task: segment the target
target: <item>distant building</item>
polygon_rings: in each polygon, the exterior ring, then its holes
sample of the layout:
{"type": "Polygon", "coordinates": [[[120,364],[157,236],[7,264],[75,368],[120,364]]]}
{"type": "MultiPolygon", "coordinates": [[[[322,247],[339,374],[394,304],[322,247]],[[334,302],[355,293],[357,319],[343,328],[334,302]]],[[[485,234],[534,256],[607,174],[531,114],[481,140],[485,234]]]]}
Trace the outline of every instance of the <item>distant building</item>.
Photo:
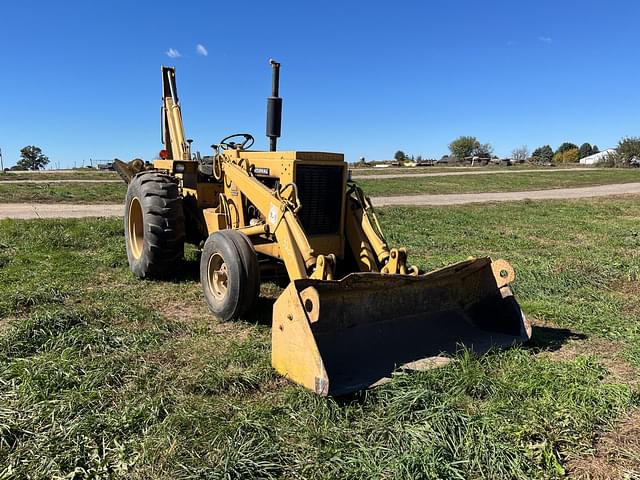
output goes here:
{"type": "Polygon", "coordinates": [[[579,160],[579,163],[583,165],[593,165],[598,163],[606,159],[609,154],[616,153],[616,149],[610,148],[600,152],[590,155],[579,160]]]}
{"type": "Polygon", "coordinates": [[[514,163],[512,159],[510,158],[501,158],[495,157],[490,160],[490,163],[497,165],[506,166],[510,166],[514,163]]]}
{"type": "Polygon", "coordinates": [[[98,163],[96,168],[99,170],[114,170],[113,166],[113,162],[107,162],[105,163],[98,163]]]}
{"type": "Polygon", "coordinates": [[[433,166],[436,162],[436,160],[432,159],[421,159],[417,161],[416,162],[417,166],[433,166]]]}
{"type": "Polygon", "coordinates": [[[370,162],[373,168],[382,168],[397,167],[402,166],[400,162],[396,160],[376,160],[370,162]]]}

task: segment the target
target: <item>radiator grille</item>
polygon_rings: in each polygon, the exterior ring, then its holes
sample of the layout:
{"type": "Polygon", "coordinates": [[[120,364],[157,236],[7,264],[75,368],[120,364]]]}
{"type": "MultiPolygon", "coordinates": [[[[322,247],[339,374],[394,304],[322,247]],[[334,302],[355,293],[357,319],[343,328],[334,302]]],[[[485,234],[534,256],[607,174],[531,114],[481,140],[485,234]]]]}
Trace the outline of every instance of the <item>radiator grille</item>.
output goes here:
{"type": "Polygon", "coordinates": [[[296,171],[296,183],[302,207],[298,214],[306,233],[312,235],[334,234],[339,232],[343,197],[343,166],[326,166],[298,165],[296,171]]]}

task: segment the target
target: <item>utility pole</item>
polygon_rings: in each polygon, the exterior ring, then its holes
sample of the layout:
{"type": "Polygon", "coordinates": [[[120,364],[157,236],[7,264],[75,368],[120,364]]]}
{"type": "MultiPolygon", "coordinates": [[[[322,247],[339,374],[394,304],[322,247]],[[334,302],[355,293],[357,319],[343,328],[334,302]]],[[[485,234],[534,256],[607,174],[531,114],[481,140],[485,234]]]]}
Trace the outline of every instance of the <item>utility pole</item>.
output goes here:
{"type": "Polygon", "coordinates": [[[4,171],[3,160],[2,154],[2,150],[0,147],[0,172],[2,172],[4,171]]]}

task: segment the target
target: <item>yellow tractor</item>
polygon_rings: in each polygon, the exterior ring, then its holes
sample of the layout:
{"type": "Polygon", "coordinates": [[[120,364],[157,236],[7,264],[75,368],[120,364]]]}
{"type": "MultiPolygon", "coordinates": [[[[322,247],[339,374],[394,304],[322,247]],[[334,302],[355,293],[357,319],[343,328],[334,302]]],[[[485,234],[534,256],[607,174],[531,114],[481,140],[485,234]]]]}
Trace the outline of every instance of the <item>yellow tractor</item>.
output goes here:
{"type": "Polygon", "coordinates": [[[493,346],[504,346],[527,340],[532,331],[509,287],[515,275],[507,261],[475,257],[425,274],[407,262],[407,250],[388,246],[368,197],[351,179],[343,154],[276,150],[281,128],[282,100],[279,96],[279,64],[272,60],[272,93],[267,102],[267,135],[270,140],[270,151],[250,150],[255,139],[247,133],[231,135],[212,146],[214,154],[203,157],[191,150],[191,141],[185,138],[174,67],[162,67],[162,139],[165,147],[151,166],[137,160],[129,163],[117,162],[116,168],[128,185],[124,220],[126,248],[131,271],[140,278],[167,277],[181,268],[185,241],[200,248],[200,278],[205,299],[212,313],[223,320],[236,319],[252,309],[259,294],[261,273],[286,270],[289,282],[273,305],[272,326],[272,365],[281,375],[321,395],[340,395],[363,389],[387,380],[396,368],[421,369],[431,358],[464,345],[479,352],[493,346]]]}

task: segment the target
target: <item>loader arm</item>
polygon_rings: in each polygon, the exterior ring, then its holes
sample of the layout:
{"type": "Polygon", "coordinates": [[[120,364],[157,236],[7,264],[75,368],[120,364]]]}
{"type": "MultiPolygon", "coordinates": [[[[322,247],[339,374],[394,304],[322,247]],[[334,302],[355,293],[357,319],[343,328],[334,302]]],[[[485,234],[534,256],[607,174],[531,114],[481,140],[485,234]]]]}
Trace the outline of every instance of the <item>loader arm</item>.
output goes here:
{"type": "MultiPolygon", "coordinates": [[[[291,280],[305,279],[309,277],[308,271],[312,270],[317,263],[323,266],[332,263],[334,259],[328,259],[321,255],[316,256],[299,221],[294,212],[294,208],[289,201],[281,199],[271,190],[254,177],[243,167],[227,159],[223,164],[224,175],[227,179],[235,183],[238,189],[260,212],[266,220],[269,230],[276,238],[289,276],[291,280]]],[[[327,272],[327,276],[331,276],[331,272],[327,272]]]]}
{"type": "MultiPolygon", "coordinates": [[[[314,278],[322,280],[333,279],[336,259],[334,255],[316,255],[296,214],[297,205],[288,199],[284,199],[253,176],[246,163],[225,156],[223,166],[225,177],[230,181],[235,183],[238,189],[260,212],[266,220],[269,231],[274,234],[291,280],[314,278]]],[[[387,274],[418,275],[418,268],[407,264],[406,248],[389,248],[378,224],[370,202],[359,187],[352,185],[349,191],[345,193],[348,204],[346,220],[346,230],[348,241],[359,267],[359,271],[387,274]]]]}

